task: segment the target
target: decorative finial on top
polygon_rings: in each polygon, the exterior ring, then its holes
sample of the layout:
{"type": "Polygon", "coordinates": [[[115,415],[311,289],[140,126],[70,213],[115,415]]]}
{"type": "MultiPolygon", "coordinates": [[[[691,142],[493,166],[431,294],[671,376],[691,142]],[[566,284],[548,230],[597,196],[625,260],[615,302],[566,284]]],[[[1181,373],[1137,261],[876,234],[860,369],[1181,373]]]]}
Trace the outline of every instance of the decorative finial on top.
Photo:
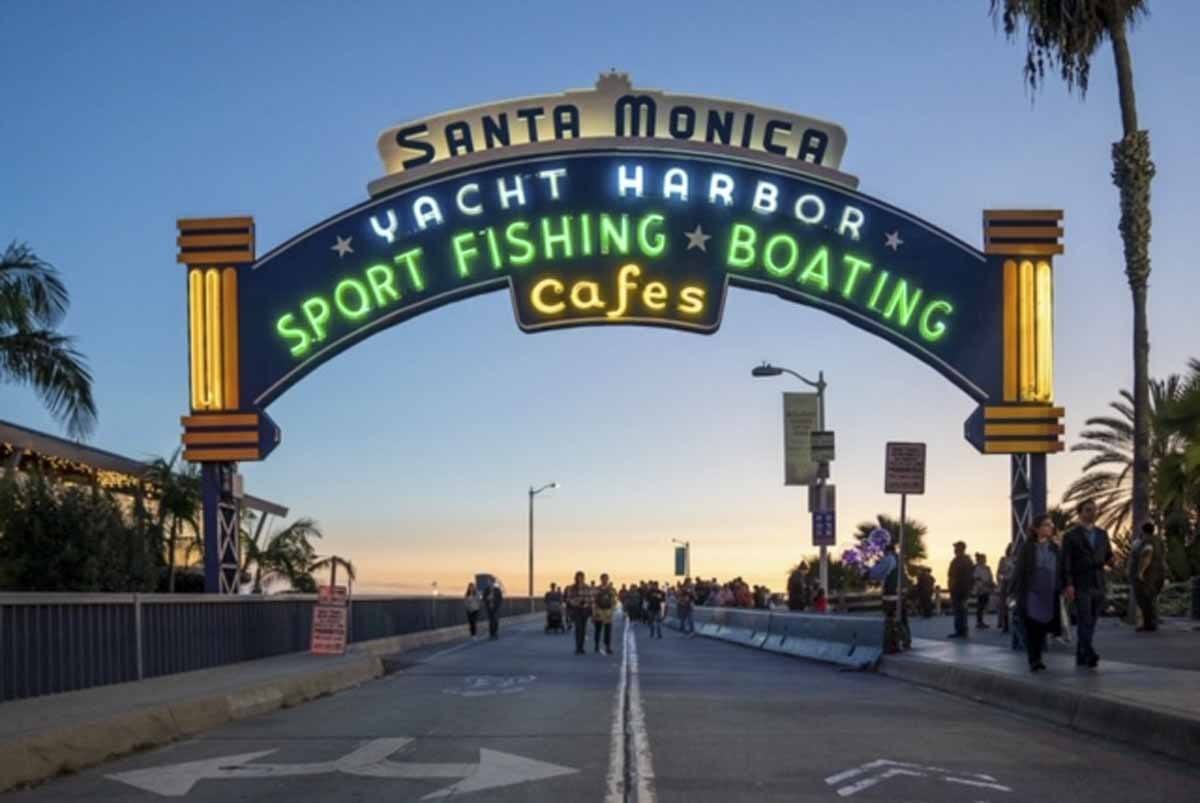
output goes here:
{"type": "Polygon", "coordinates": [[[602,73],[597,80],[595,89],[603,93],[616,94],[627,92],[632,90],[632,85],[628,73],[618,73],[614,67],[607,73],[602,73]]]}

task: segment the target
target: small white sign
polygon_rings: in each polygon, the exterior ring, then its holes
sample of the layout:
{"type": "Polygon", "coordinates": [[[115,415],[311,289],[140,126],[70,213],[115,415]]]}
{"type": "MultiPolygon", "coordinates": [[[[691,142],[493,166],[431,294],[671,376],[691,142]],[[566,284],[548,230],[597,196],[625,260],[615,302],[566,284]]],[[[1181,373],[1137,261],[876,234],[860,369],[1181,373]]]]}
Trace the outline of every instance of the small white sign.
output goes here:
{"type": "Polygon", "coordinates": [[[835,458],[835,433],[831,431],[813,431],[811,435],[811,457],[814,462],[821,463],[833,462],[835,458]]]}
{"type": "Polygon", "coordinates": [[[888,442],[886,446],[885,493],[897,494],[923,495],[925,490],[926,444],[913,442],[888,442]]]}

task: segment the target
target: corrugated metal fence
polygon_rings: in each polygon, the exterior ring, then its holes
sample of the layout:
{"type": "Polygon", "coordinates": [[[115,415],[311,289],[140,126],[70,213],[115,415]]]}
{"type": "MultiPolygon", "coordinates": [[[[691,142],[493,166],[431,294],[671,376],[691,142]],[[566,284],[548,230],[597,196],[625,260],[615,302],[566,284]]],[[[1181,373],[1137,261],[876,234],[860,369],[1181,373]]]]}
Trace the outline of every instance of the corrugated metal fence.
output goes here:
{"type": "MultiPolygon", "coordinates": [[[[307,650],[315,595],[217,597],[205,595],[119,594],[0,593],[0,702],[129,681],[307,650]]],[[[349,641],[356,642],[467,623],[463,602],[454,598],[358,596],[351,603],[349,641]]],[[[504,616],[529,612],[528,598],[505,599],[504,616]]]]}

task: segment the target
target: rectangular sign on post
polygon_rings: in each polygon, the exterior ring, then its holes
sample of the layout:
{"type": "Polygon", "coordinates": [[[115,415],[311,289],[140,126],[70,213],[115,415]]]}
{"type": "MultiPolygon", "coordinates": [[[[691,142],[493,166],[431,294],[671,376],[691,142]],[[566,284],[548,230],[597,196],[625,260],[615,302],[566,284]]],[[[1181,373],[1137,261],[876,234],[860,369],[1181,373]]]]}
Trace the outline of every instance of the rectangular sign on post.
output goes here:
{"type": "Polygon", "coordinates": [[[812,532],[813,546],[834,546],[836,542],[836,511],[832,510],[813,512],[812,517],[812,532]]]}
{"type": "Polygon", "coordinates": [[[340,586],[321,585],[318,589],[318,603],[345,603],[348,599],[348,590],[346,586],[340,586]]]}
{"type": "Polygon", "coordinates": [[[809,486],[809,512],[811,513],[831,511],[836,509],[836,486],[831,484],[809,486]]]}
{"type": "Polygon", "coordinates": [[[911,442],[888,442],[886,446],[885,493],[892,494],[909,494],[920,495],[925,493],[926,444],[911,442]]]}
{"type": "Polygon", "coordinates": [[[811,436],[811,457],[814,462],[821,463],[833,462],[835,458],[835,433],[831,431],[812,431],[811,436]]]}
{"type": "Polygon", "coordinates": [[[817,478],[817,463],[812,457],[812,441],[811,434],[817,429],[819,417],[818,395],[813,393],[789,393],[783,393],[784,424],[785,485],[811,485],[817,478]]]}
{"type": "Polygon", "coordinates": [[[675,576],[684,577],[686,573],[686,548],[682,546],[675,546],[675,576]]]}

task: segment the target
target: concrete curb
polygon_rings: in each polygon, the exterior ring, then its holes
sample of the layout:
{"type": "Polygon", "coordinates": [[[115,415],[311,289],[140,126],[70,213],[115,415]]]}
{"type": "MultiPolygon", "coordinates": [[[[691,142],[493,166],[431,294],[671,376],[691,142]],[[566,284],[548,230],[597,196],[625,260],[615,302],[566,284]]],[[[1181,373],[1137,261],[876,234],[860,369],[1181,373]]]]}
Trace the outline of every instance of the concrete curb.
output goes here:
{"type": "MultiPolygon", "coordinates": [[[[467,640],[465,625],[450,627],[353,644],[347,650],[348,659],[333,668],[319,667],[291,673],[277,679],[254,683],[227,693],[201,695],[65,727],[61,727],[0,742],[0,792],[87,768],[135,751],[160,746],[231,722],[301,704],[366,682],[384,675],[383,656],[439,643],[467,640]]],[[[543,613],[507,617],[502,621],[509,626],[539,619],[543,613]]]]}
{"type": "Polygon", "coordinates": [[[1038,684],[986,669],[959,666],[909,655],[883,658],[878,671],[885,676],[932,688],[1006,710],[1015,710],[1025,715],[1059,724],[1084,733],[1125,742],[1193,764],[1200,764],[1200,719],[1146,704],[1138,704],[1113,697],[1051,685],[1038,684]]]}

